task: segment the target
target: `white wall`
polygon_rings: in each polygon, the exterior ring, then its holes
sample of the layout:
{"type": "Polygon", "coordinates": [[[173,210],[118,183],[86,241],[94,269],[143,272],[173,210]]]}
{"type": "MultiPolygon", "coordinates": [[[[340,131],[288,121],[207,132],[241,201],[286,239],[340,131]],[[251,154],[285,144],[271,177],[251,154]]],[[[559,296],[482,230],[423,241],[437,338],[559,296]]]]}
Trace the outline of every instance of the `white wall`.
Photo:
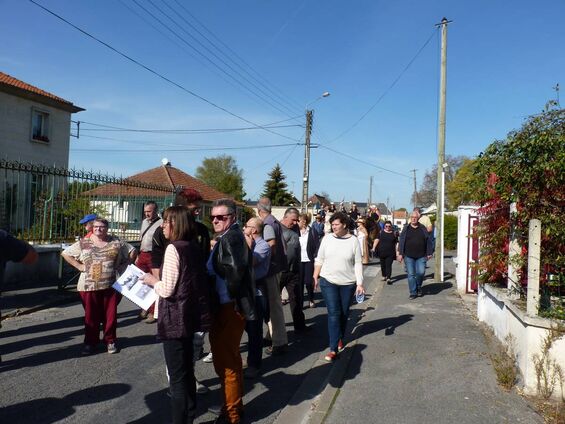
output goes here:
{"type": "Polygon", "coordinates": [[[456,264],[456,278],[458,291],[463,294],[466,292],[467,282],[468,269],[467,260],[469,249],[469,240],[468,236],[469,232],[469,217],[472,215],[476,215],[478,207],[476,206],[460,206],[458,209],[458,227],[457,250],[457,257],[453,260],[456,264]]]}
{"type": "Polygon", "coordinates": [[[70,125],[71,114],[56,108],[6,93],[0,91],[0,150],[2,157],[6,157],[11,160],[16,160],[52,166],[68,167],[69,149],[70,125]],[[48,132],[49,142],[33,141],[31,137],[31,127],[32,111],[34,107],[49,114],[49,128],[48,132]]]}
{"type": "MultiPolygon", "coordinates": [[[[508,335],[512,335],[513,348],[516,355],[516,362],[522,376],[522,384],[526,394],[537,395],[537,378],[533,359],[534,355],[541,354],[542,343],[552,325],[550,320],[542,318],[529,316],[509,299],[505,294],[505,290],[495,288],[489,285],[479,286],[477,313],[479,321],[484,322],[491,327],[494,333],[501,342],[506,343],[508,335]]],[[[565,337],[561,337],[554,345],[550,352],[551,357],[565,371],[565,337]]],[[[552,397],[558,399],[565,394],[558,381],[552,397]]]]}

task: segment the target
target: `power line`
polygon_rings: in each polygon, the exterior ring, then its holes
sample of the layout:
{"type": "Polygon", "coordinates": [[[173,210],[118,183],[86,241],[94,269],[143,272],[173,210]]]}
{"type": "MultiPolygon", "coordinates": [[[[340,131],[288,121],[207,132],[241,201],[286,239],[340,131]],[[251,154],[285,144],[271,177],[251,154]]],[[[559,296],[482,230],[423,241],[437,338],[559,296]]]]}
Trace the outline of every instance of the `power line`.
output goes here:
{"type": "MultiPolygon", "coordinates": [[[[182,152],[205,151],[232,150],[241,150],[262,149],[292,146],[297,146],[302,143],[285,143],[283,144],[242,146],[230,146],[212,147],[177,149],[167,149],[167,152],[182,152]]],[[[149,153],[162,152],[164,149],[105,149],[104,153],[149,153]]],[[[72,152],[100,152],[100,147],[95,149],[73,149],[72,152]]]]}
{"type": "Polygon", "coordinates": [[[408,178],[413,178],[407,174],[403,174],[371,163],[362,159],[353,156],[346,153],[341,152],[326,146],[327,145],[319,145],[319,147],[348,158],[364,164],[375,168],[381,170],[394,174],[408,178]]]}
{"type": "Polygon", "coordinates": [[[161,29],[145,16],[124,2],[124,0],[119,0],[121,4],[125,7],[131,12],[137,16],[154,29],[190,56],[204,67],[208,69],[224,81],[229,85],[236,89],[241,91],[241,87],[235,84],[232,80],[228,78],[222,73],[188,49],[188,48],[177,40],[173,38],[168,34],[161,29]]]}
{"type": "MultiPolygon", "coordinates": [[[[255,82],[251,81],[245,76],[235,69],[220,57],[219,57],[212,51],[194,37],[190,36],[198,43],[231,70],[241,77],[250,84],[270,99],[289,111],[293,114],[297,112],[278,100],[272,97],[273,93],[269,94],[255,83],[256,82],[264,87],[264,85],[236,62],[227,55],[220,49],[204,34],[170,5],[166,2],[163,2],[166,6],[191,28],[212,46],[216,50],[220,53],[221,56],[228,60],[240,69],[255,82]]],[[[152,3],[153,4],[152,0],[146,0],[152,3]]],[[[265,88],[269,91],[268,87],[265,88]]]]}
{"type": "MultiPolygon", "coordinates": [[[[245,84],[239,79],[225,69],[207,55],[175,30],[136,0],[132,0],[136,5],[142,9],[154,19],[193,50],[204,59],[243,88],[270,106],[282,113],[287,114],[285,111],[274,104],[268,99],[260,95],[245,84]]],[[[212,51],[199,40],[186,30],[174,19],[161,8],[151,0],[145,0],[150,4],[162,15],[175,25],[203,49],[213,56],[231,71],[236,73],[248,83],[258,88],[257,86],[252,83],[212,51]]],[[[173,10],[176,14],[177,12],[173,10]]]]}
{"type": "Polygon", "coordinates": [[[165,76],[146,65],[128,55],[77,26],[34,0],[28,0],[33,4],[70,26],[90,38],[131,62],[170,84],[180,89],[190,95],[208,104],[213,107],[222,111],[234,117],[254,126],[262,129],[268,132],[293,141],[297,140],[277,132],[264,127],[237,114],[213,102],[165,76]]]}
{"type": "MultiPolygon", "coordinates": [[[[263,76],[248,63],[231,48],[217,36],[205,25],[181,3],[177,0],[172,0],[187,14],[205,31],[220,44],[238,60],[250,70],[251,72],[247,72],[250,76],[252,71],[258,78],[258,79],[254,79],[260,83],[259,79],[264,81],[263,86],[280,99],[290,106],[302,109],[302,106],[290,98],[286,99],[283,97],[284,95],[280,89],[263,76]],[[269,88],[268,85],[272,86],[273,89],[269,88]],[[282,96],[276,93],[277,90],[282,96]]],[[[222,51],[219,47],[211,42],[208,38],[201,34],[204,38],[210,42],[214,47],[220,51],[222,51]]],[[[229,59],[235,64],[244,71],[244,67],[240,66],[234,59],[229,59]]],[[[229,58],[229,55],[223,52],[225,56],[229,58]]]]}
{"type": "MultiPolygon", "coordinates": [[[[72,123],[89,125],[97,127],[101,127],[101,129],[89,128],[83,128],[83,130],[90,131],[112,131],[135,132],[166,134],[202,133],[226,132],[262,129],[257,127],[223,128],[205,129],[207,128],[197,129],[138,129],[128,128],[105,124],[97,123],[86,121],[79,121],[71,120],[72,123]]],[[[302,116],[298,116],[261,125],[262,127],[269,128],[303,127],[303,125],[294,124],[290,125],[277,125],[292,120],[302,116]]]]}
{"type": "Polygon", "coordinates": [[[380,102],[390,91],[398,82],[410,67],[424,49],[429,43],[438,30],[434,28],[432,33],[400,73],[393,81],[389,87],[382,93],[374,104],[358,119],[349,127],[333,139],[329,141],[326,145],[335,142],[349,132],[359,124],[380,102]]]}
{"type": "MultiPolygon", "coordinates": [[[[170,129],[141,129],[123,128],[115,127],[111,128],[105,127],[107,128],[81,128],[81,131],[115,132],[130,132],[143,133],[166,134],[200,134],[219,133],[236,132],[261,129],[256,127],[227,128],[203,129],[182,129],[178,130],[170,129]]],[[[303,125],[295,124],[289,125],[267,126],[264,128],[280,128],[303,127],[303,125]]],[[[81,124],[86,122],[80,120],[81,124]]],[[[95,125],[94,123],[89,125],[95,125]]]]}

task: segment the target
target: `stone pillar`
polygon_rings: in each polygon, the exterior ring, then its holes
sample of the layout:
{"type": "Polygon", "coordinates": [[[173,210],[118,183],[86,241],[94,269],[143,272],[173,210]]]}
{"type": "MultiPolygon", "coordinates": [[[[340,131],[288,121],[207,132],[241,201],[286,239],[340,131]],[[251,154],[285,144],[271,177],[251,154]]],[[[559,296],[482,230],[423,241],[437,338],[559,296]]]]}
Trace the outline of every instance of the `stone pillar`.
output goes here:
{"type": "Polygon", "coordinates": [[[512,299],[517,299],[520,297],[521,287],[518,274],[518,269],[513,264],[513,258],[521,254],[521,247],[519,243],[514,222],[514,217],[517,212],[517,207],[515,202],[510,203],[510,219],[511,231],[509,245],[509,262],[508,260],[507,282],[508,296],[512,299]]]}
{"type": "Polygon", "coordinates": [[[531,316],[537,316],[539,307],[540,296],[539,291],[540,267],[540,255],[541,233],[541,222],[537,219],[532,219],[529,223],[528,262],[528,277],[527,300],[527,314],[531,316]]]}

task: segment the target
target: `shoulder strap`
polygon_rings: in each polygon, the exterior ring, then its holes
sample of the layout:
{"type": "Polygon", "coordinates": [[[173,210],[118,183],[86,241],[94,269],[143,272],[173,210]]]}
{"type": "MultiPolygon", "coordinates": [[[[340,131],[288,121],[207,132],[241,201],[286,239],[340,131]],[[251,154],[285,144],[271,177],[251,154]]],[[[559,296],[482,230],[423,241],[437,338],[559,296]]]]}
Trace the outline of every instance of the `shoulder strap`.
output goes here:
{"type": "Polygon", "coordinates": [[[157,219],[150,224],[144,231],[141,236],[141,240],[143,240],[143,238],[150,228],[152,228],[152,227],[155,223],[159,221],[159,218],[157,219]]]}

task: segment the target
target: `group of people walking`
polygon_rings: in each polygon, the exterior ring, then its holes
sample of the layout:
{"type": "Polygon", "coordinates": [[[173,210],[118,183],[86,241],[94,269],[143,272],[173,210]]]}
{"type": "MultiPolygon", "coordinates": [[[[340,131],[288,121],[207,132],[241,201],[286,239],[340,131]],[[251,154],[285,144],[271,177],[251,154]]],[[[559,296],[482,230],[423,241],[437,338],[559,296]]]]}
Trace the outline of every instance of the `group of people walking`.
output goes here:
{"type": "MultiPolygon", "coordinates": [[[[155,202],[145,203],[139,256],[131,245],[108,234],[108,222],[95,216],[86,235],[62,253],[64,259],[81,272],[78,288],[85,311],[85,341],[82,354],[93,354],[100,342],[100,324],[102,328],[102,339],[109,354],[118,351],[116,340],[117,311],[120,295],[110,287],[120,272],[133,260],[145,272],[141,282],[153,287],[158,297],[153,309],[142,311],[147,322],[157,321],[157,337],[162,342],[170,389],[173,423],[190,423],[195,419],[197,382],[194,373],[194,362],[199,356],[205,332],[209,332],[212,360],[222,388],[223,404],[217,410],[218,422],[239,423],[243,412],[243,378],[255,378],[260,374],[263,355],[284,355],[289,348],[281,295],[284,287],[288,293],[293,327],[296,335],[310,331],[304,316],[304,287],[307,291],[307,307],[316,307],[314,291],[320,289],[326,306],[329,349],[324,360],[333,362],[347,344],[345,331],[353,295],[364,295],[363,268],[368,233],[363,231],[364,222],[358,222],[357,229],[351,232],[351,217],[340,211],[329,216],[330,232],[320,232],[316,223],[310,224],[310,216],[299,212],[296,208],[288,208],[279,222],[271,213],[271,201],[267,198],[260,199],[257,205],[257,217],[250,218],[241,229],[237,221],[236,206],[232,199],[219,199],[213,203],[210,218],[215,234],[211,241],[207,227],[198,221],[202,198],[196,190],[186,189],[177,196],[174,206],[167,208],[160,219],[155,202]],[[244,330],[248,335],[247,367],[244,371],[239,347],[244,330]],[[263,350],[265,338],[269,345],[263,350]]],[[[421,291],[419,276],[421,268],[420,247],[428,248],[429,238],[416,219],[416,228],[411,224],[397,239],[388,220],[371,246],[380,256],[383,278],[390,282],[392,260],[396,259],[406,262],[411,294],[421,291]]]]}

